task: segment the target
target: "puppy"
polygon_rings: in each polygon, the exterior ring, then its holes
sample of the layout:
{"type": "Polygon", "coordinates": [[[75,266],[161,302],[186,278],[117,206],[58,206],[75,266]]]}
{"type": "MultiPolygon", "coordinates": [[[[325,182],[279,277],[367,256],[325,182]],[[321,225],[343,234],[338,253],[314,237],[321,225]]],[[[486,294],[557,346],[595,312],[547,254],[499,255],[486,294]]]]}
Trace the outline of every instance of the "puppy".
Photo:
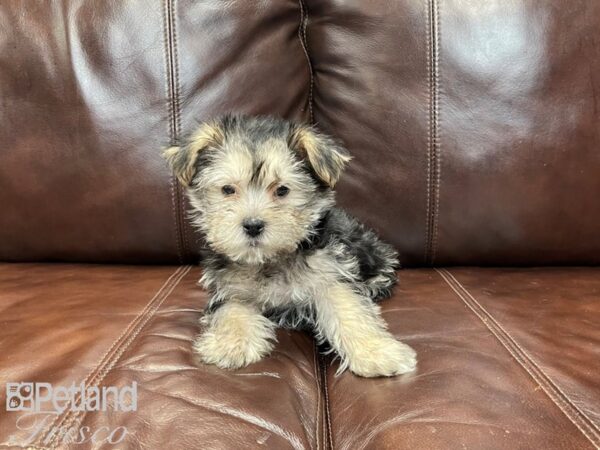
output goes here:
{"type": "Polygon", "coordinates": [[[348,368],[356,375],[367,377],[390,376],[412,371],[416,364],[416,354],[411,348],[395,339],[387,330],[376,301],[389,296],[396,281],[397,253],[371,231],[334,205],[333,189],[350,157],[346,150],[329,137],[309,126],[273,118],[229,115],[202,125],[181,144],[165,150],[165,156],[176,177],[186,188],[192,208],[192,220],[205,236],[208,248],[203,258],[204,272],[200,282],[212,295],[202,322],[204,330],[194,343],[194,349],[206,363],[229,369],[236,369],[258,361],[270,353],[276,340],[275,327],[311,329],[320,343],[325,343],[341,358],[339,373],[348,368]]]}

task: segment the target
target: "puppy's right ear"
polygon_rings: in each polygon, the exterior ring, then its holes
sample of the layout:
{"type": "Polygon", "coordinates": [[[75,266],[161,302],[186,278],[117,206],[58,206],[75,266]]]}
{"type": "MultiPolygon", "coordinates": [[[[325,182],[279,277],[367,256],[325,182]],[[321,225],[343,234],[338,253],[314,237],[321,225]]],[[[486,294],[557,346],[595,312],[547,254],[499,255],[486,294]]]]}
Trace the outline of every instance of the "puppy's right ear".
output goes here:
{"type": "Polygon", "coordinates": [[[224,139],[224,135],[222,127],[217,121],[203,123],[194,134],[190,137],[185,145],[171,147],[165,150],[163,154],[173,172],[182,185],[189,187],[196,173],[196,162],[200,153],[211,147],[215,147],[221,145],[224,139]]]}

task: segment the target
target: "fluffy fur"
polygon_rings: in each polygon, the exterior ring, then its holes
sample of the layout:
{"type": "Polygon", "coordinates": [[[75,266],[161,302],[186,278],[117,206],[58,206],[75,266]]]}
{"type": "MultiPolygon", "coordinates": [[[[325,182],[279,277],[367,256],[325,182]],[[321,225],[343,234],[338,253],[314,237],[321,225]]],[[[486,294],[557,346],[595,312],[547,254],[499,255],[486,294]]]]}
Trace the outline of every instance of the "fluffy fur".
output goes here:
{"type": "Polygon", "coordinates": [[[394,375],[414,370],[417,356],[411,348],[395,339],[387,330],[376,301],[389,296],[396,281],[397,255],[393,248],[379,240],[375,233],[335,206],[333,189],[350,157],[346,150],[329,137],[308,126],[273,118],[230,115],[202,125],[182,145],[166,149],[165,156],[176,176],[187,188],[194,223],[204,233],[208,246],[203,259],[204,273],[201,282],[212,296],[202,321],[204,329],[194,344],[194,349],[206,363],[233,369],[258,361],[271,351],[276,340],[275,326],[310,329],[321,343],[326,343],[341,359],[340,372],[348,368],[357,375],[369,377],[394,375]]]}

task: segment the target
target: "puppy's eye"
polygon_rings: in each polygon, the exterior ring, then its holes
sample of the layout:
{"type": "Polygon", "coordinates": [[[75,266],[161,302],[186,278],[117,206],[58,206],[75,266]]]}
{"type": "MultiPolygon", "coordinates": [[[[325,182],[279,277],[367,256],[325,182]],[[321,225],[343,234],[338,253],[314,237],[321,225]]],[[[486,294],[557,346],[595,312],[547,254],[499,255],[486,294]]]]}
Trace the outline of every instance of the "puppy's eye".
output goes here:
{"type": "Polygon", "coordinates": [[[227,196],[235,194],[236,191],[234,187],[230,185],[226,185],[221,188],[222,193],[227,196]]]}
{"type": "Polygon", "coordinates": [[[284,197],[289,193],[290,189],[286,186],[281,186],[276,189],[275,194],[278,197],[284,197]]]}

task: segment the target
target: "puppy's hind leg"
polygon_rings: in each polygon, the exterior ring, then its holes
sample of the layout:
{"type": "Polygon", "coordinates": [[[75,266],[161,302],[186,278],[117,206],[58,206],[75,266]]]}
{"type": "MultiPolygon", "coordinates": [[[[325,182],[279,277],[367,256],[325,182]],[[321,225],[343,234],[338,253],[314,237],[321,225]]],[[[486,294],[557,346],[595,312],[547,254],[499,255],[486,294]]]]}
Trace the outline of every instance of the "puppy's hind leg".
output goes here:
{"type": "Polygon", "coordinates": [[[385,322],[381,318],[378,305],[374,304],[370,299],[355,292],[350,285],[338,283],[331,286],[315,301],[316,327],[320,338],[326,339],[342,360],[340,371],[349,368],[354,374],[365,377],[390,376],[412,371],[416,366],[416,353],[411,347],[395,339],[393,335],[387,331],[385,322]]]}
{"type": "Polygon", "coordinates": [[[221,368],[228,369],[236,369],[258,361],[263,357],[271,352],[276,341],[275,330],[276,325],[264,316],[254,306],[231,300],[226,302],[219,309],[203,318],[202,322],[205,326],[203,333],[196,339],[193,345],[194,351],[199,354],[203,362],[216,365],[221,368]]]}

